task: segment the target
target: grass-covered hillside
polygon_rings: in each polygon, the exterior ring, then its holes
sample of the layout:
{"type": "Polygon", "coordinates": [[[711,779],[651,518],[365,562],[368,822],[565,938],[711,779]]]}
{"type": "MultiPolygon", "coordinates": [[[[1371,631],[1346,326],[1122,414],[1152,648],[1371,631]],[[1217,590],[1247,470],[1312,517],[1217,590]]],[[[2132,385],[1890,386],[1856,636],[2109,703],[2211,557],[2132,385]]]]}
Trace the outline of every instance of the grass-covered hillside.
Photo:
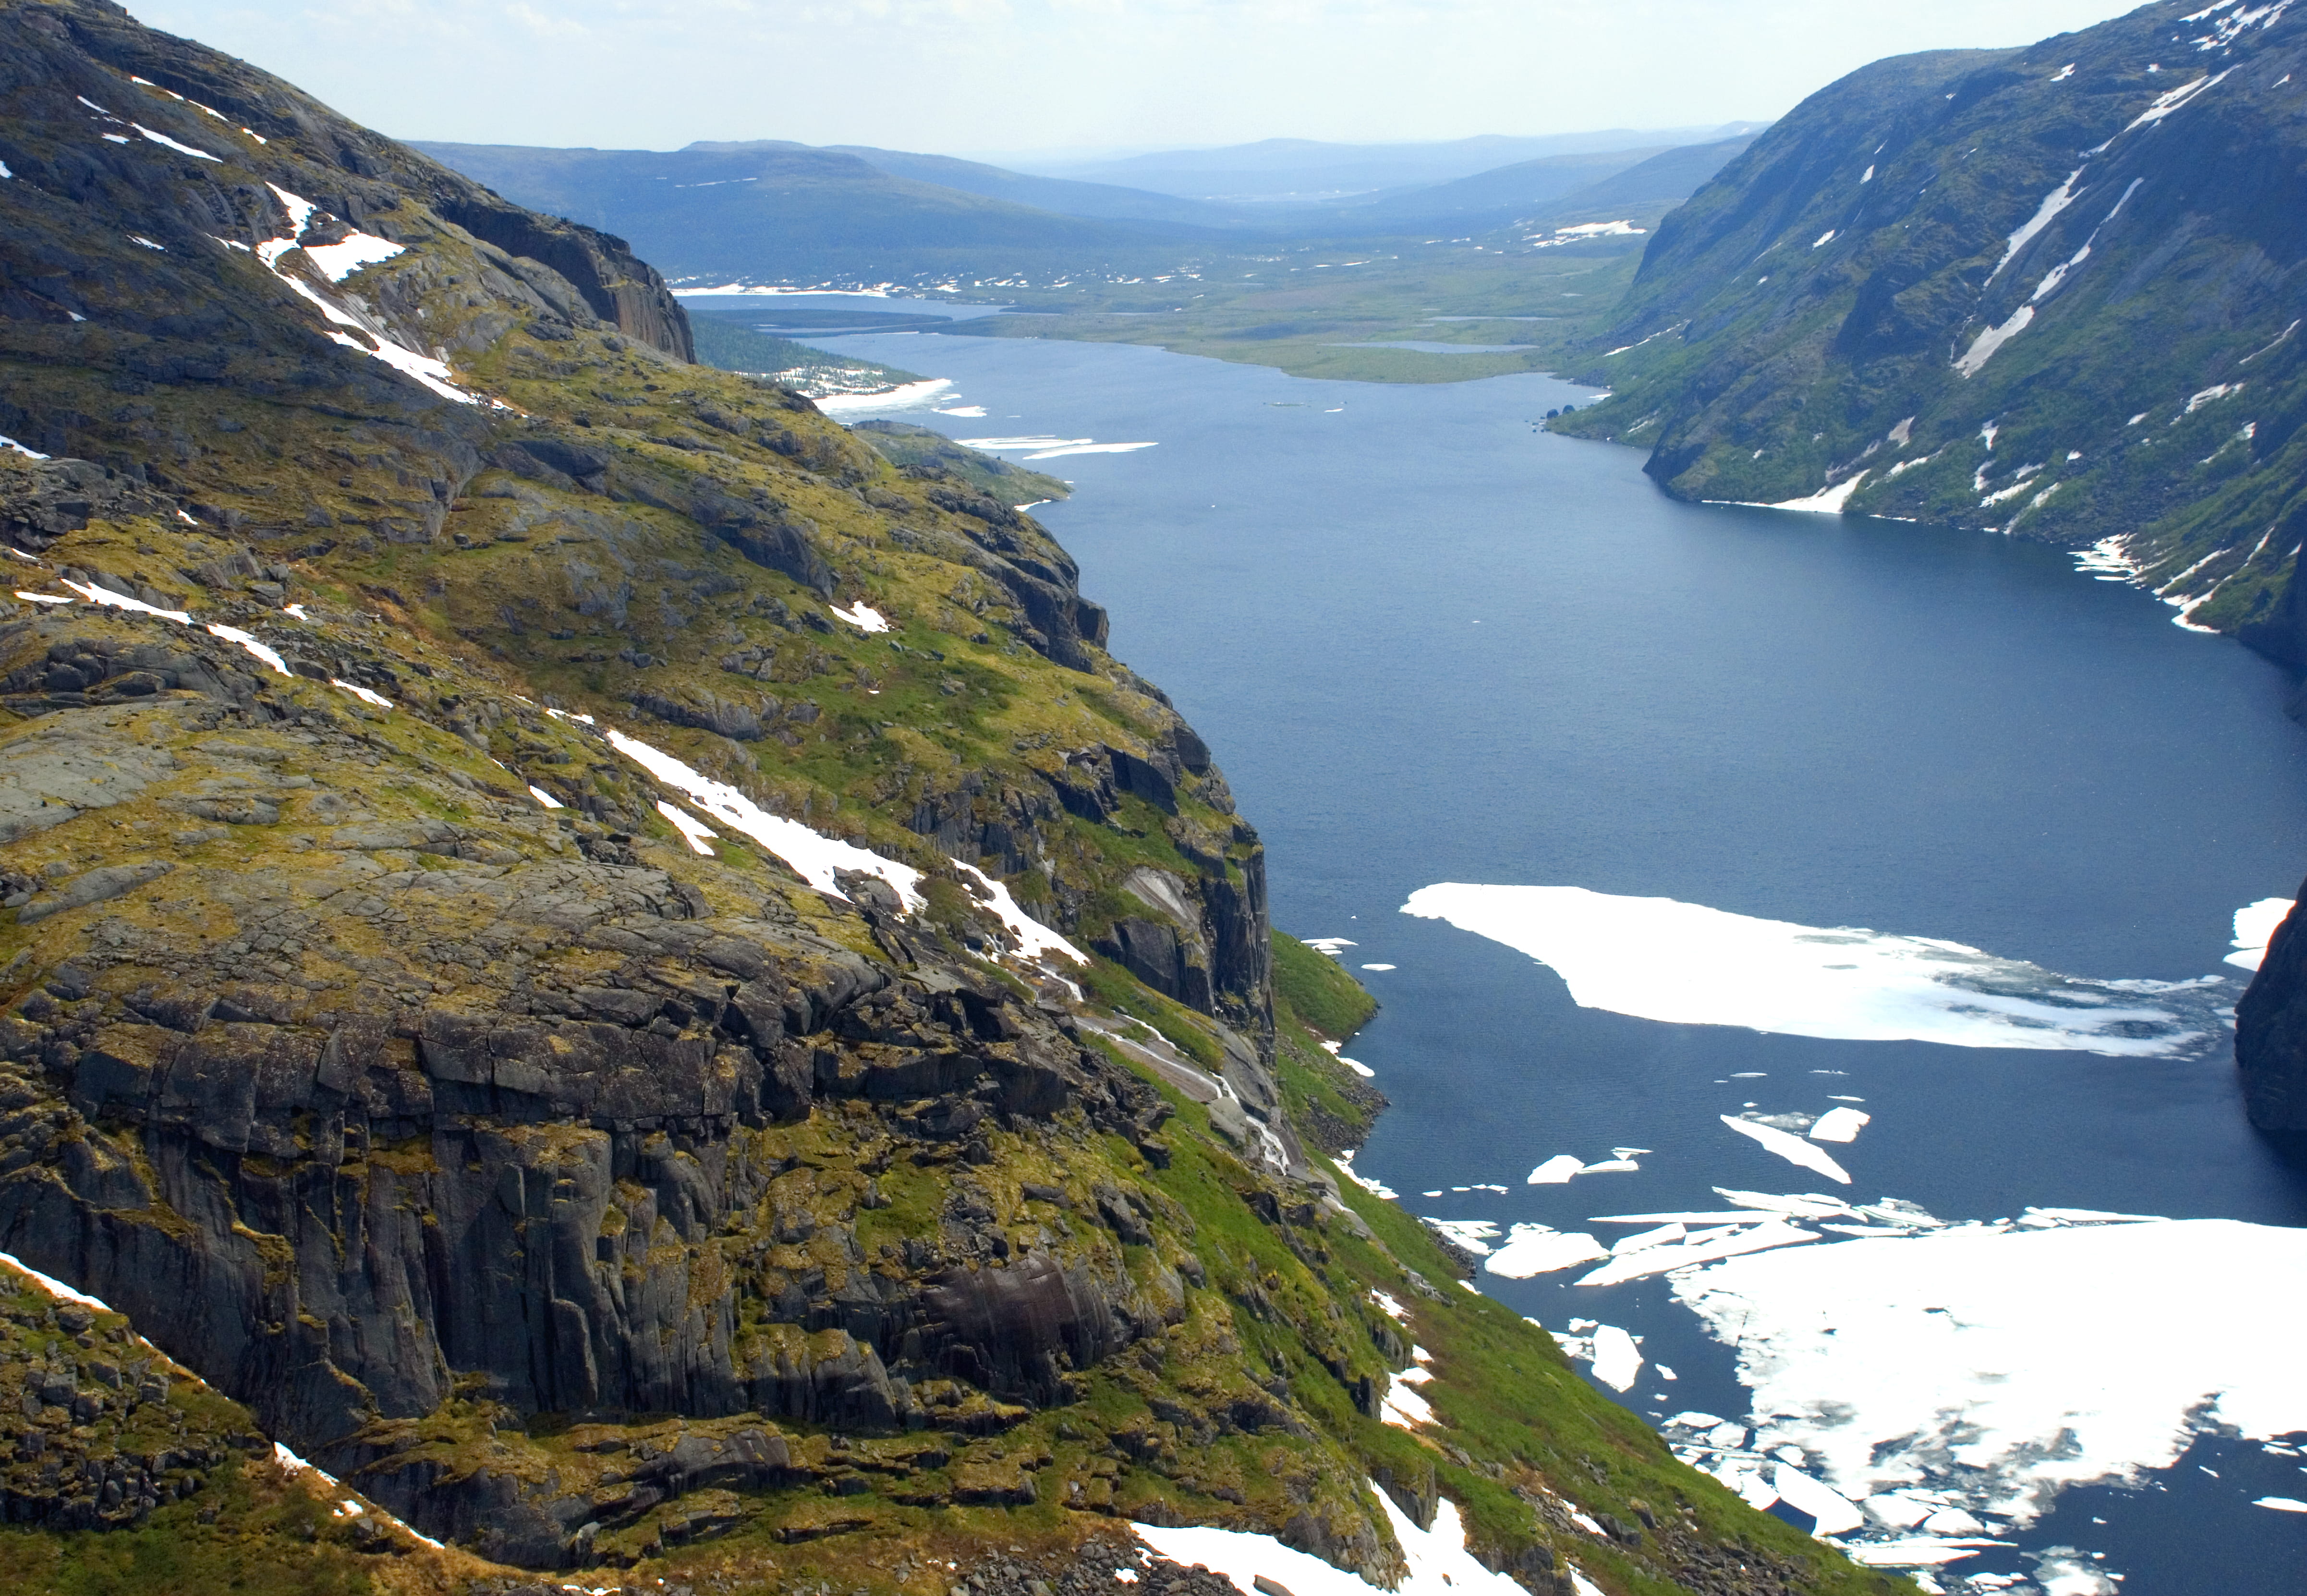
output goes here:
{"type": "Polygon", "coordinates": [[[1831,492],[1848,511],[1979,527],[2075,546],[2099,544],[2200,626],[2236,633],[2290,663],[2307,663],[2307,631],[2288,596],[2307,505],[2307,346],[2298,335],[2307,307],[2307,193],[2300,176],[2307,91],[2307,13],[2173,2],[2020,50],[1936,53],[1879,62],[1821,91],[1778,124],[1659,227],[1617,316],[1577,364],[1615,397],[1558,427],[1651,448],[1651,475],[1680,497],[1776,503],[1831,492]]]}
{"type": "Polygon", "coordinates": [[[657,276],[611,236],[523,211],[267,76],[90,0],[0,0],[0,531],[13,579],[0,600],[0,1248],[107,1309],[0,1282],[1,1591],[870,1591],[1104,1589],[1130,1522],[1227,1525],[1391,1583],[1406,1561],[1387,1506],[1428,1527],[1457,1503],[1472,1552],[1531,1591],[1868,1592],[1893,1587],[1685,1467],[1517,1315],[1465,1288],[1425,1229],[1330,1162],[1375,1106],[1328,1049],[1364,1010],[1350,982],[1270,932],[1261,846],[1203,740],[1116,656],[1066,554],[1036,523],[936,462],[901,468],[788,390],[691,363],[689,325],[657,276]],[[279,1444],[344,1482],[322,1496],[279,1444]]]}

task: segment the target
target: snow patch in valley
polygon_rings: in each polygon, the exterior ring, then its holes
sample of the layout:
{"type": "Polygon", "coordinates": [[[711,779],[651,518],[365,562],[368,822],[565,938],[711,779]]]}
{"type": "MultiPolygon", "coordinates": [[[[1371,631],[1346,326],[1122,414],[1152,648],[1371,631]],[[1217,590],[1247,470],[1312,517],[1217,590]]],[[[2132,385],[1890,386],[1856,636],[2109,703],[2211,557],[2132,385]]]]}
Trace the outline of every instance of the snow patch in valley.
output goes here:
{"type": "Polygon", "coordinates": [[[879,877],[893,888],[908,914],[918,910],[926,902],[920,889],[923,873],[913,867],[817,832],[801,823],[768,813],[735,788],[706,777],[668,753],[605,726],[600,730],[614,750],[640,765],[660,782],[683,794],[699,811],[758,843],[782,860],[818,890],[848,901],[836,879],[836,871],[862,872],[879,877]]]}
{"type": "Polygon", "coordinates": [[[870,634],[886,632],[891,630],[888,621],[879,612],[860,599],[853,602],[852,608],[848,610],[828,605],[829,612],[839,619],[857,627],[861,631],[870,634]]]}
{"type": "Polygon", "coordinates": [[[2030,304],[2020,306],[2007,321],[1982,330],[1967,351],[1955,361],[1955,368],[1965,379],[1973,376],[2006,343],[2030,324],[2036,314],[2035,307],[2030,304]]]}
{"type": "Polygon", "coordinates": [[[2009,237],[2005,250],[1987,279],[1990,284],[2003,269],[2062,211],[2072,203],[2077,195],[2074,186],[2085,168],[2078,167],[2058,187],[2044,197],[2033,216],[2009,237]]]}
{"type": "Polygon", "coordinates": [[[1820,513],[1841,513],[1849,499],[1863,483],[1869,473],[1862,471],[1843,483],[1822,488],[1814,495],[1775,503],[1769,507],[1783,510],[1820,513]]]}
{"type": "Polygon", "coordinates": [[[1085,966],[1092,961],[1063,936],[1026,914],[1016,903],[1007,884],[959,860],[953,858],[950,862],[974,888],[982,905],[991,911],[1017,941],[1017,953],[1027,961],[1041,962],[1052,953],[1085,966]]]}
{"type": "MultiPolygon", "coordinates": [[[[1358,1575],[1283,1545],[1270,1536],[1204,1526],[1175,1527],[1133,1523],[1137,1537],[1168,1561],[1188,1566],[1199,1565],[1227,1578],[1245,1596],[1251,1596],[1260,1576],[1298,1596],[1373,1596],[1375,1588],[1358,1575]]],[[[1403,1555],[1407,1568],[1394,1596],[1526,1596],[1522,1586],[1506,1575],[1485,1568],[1466,1550],[1463,1523],[1457,1506],[1445,1497],[1439,1500],[1431,1531],[1421,1531],[1374,1484],[1370,1488],[1403,1555]]],[[[1582,1596],[1597,1590],[1573,1568],[1572,1577],[1582,1596]]]]}
{"type": "Polygon", "coordinates": [[[2190,982],[2084,980],[1943,940],[1889,934],[1864,928],[1818,928],[1734,914],[1663,897],[1621,897],[1575,888],[1440,883],[1413,892],[1402,913],[1442,921],[1521,951],[1560,974],[1578,1005],[1667,1023],[1733,1025],[1762,1032],[1849,1041],[1925,1041],[1959,1046],[2089,1051],[2113,1056],[2169,1056],[2194,1050],[2217,1023],[2208,1009],[2226,983],[2214,976],[2190,982]]]}
{"type": "Polygon", "coordinates": [[[188,156],[212,162],[219,162],[220,158],[209,152],[186,144],[137,124],[131,123],[135,132],[147,140],[188,156]]]}
{"type": "Polygon", "coordinates": [[[405,253],[406,246],[366,233],[354,232],[336,245],[302,245],[304,253],[331,283],[340,283],[353,272],[367,265],[379,263],[405,253]]]}

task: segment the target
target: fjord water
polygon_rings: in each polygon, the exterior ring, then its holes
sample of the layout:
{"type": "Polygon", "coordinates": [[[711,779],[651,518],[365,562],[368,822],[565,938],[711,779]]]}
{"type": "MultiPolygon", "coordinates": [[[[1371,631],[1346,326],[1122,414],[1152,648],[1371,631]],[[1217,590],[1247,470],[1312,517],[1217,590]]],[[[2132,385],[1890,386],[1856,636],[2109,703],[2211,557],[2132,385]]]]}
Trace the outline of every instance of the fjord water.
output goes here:
{"type": "MultiPolygon", "coordinates": [[[[958,436],[1152,442],[1135,453],[1059,457],[1037,465],[1078,479],[1074,498],[1035,511],[1081,562],[1084,590],[1112,611],[1112,651],[1167,691],[1209,742],[1268,846],[1274,923],[1301,937],[1334,937],[1385,1008],[1351,1048],[1393,1102],[1356,1164],[1426,1216],[1590,1230],[1595,1215],[1723,1207],[1715,1189],[1903,1198],[1949,1222],[2015,1217],[2029,1206],[2307,1226],[2307,1176],[2243,1123],[2224,1017],[2248,975],[2222,961],[2237,907],[2294,892],[2307,864],[2307,736],[2284,716],[2285,674],[2227,640],[2184,632],[2150,595],[2080,574],[2060,552],[1941,528],[1669,502],[1651,487],[1635,451],[1539,433],[1532,420],[1587,393],[1539,375],[1419,387],[1323,382],[1137,348],[952,337],[870,337],[831,347],[956,381],[947,408],[982,407],[984,419],[905,414],[958,436]],[[1574,887],[1785,922],[1941,939],[2089,980],[2226,981],[2177,996],[2210,1035],[2161,1056],[1824,1039],[1580,1008],[1555,972],[1499,943],[1399,911],[1413,892],[1438,882],[1574,887]],[[1723,1127],[1721,1114],[1820,1111],[1857,1098],[1874,1122],[1833,1154],[1855,1181],[1836,1188],[1723,1127]],[[1529,1187],[1523,1176],[1557,1153],[1595,1163],[1629,1147],[1639,1170],[1529,1187]]],[[[2080,1580],[2120,1571],[2125,1593],[2282,1590],[2307,1545],[2307,1519],[2251,1506],[2258,1496],[2307,1497],[2298,1461],[2212,1436],[2135,1490],[2077,1489],[2045,1517],[1938,1576],[2051,1571],[2045,1548],[2076,1547],[2080,1580]]],[[[1581,1289],[1571,1272],[1480,1286],[1560,1332],[1576,1317],[1632,1329],[1651,1365],[1622,1400],[1649,1415],[1746,1412],[1731,1360],[1658,1279],[1581,1289]]],[[[2111,1280],[2071,1304],[2078,1344],[2127,1341],[2142,1361],[2185,1359],[2194,1309],[2143,1282],[2111,1280]]],[[[1704,975],[1661,959],[1644,977],[1662,990],[1704,975]]]]}

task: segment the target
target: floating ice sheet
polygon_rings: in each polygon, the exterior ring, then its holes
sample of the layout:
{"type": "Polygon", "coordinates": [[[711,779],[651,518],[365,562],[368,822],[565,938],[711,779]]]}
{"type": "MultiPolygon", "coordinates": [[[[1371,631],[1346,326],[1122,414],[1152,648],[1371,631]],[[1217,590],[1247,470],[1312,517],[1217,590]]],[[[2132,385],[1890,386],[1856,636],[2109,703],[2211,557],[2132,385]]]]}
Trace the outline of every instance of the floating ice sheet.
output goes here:
{"type": "Polygon", "coordinates": [[[1622,1393],[1629,1389],[1638,1377],[1643,1360],[1631,1334],[1622,1328],[1606,1325],[1597,1327],[1592,1339],[1594,1351],[1591,1366],[1595,1379],[1622,1393]]]}
{"type": "Polygon", "coordinates": [[[1516,1223],[1505,1241],[1483,1261],[1484,1271],[1505,1278],[1526,1279],[1610,1257],[1589,1232],[1560,1232],[1540,1223],[1516,1223]]]}
{"type": "Polygon", "coordinates": [[[2200,1429],[2223,1423],[2256,1440],[2307,1429],[2307,1384],[2297,1377],[2294,1328],[2307,1313],[2307,1231],[2224,1220],[2067,1223],[2045,1229],[1964,1225],[1909,1238],[1858,1240],[1737,1258],[1673,1278],[1673,1289],[1738,1356],[1739,1378],[1753,1394],[1754,1420],[1776,1441],[1798,1444],[1838,1489],[1853,1497],[1928,1486],[1971,1514],[2030,1522],[2060,1488],[2088,1480],[2127,1480],[2174,1462],[2200,1429]],[[2105,1334],[2107,1324],[2169,1327],[2121,1337],[2105,1334]]]}
{"type": "Polygon", "coordinates": [[[1847,1106],[1840,1106],[1829,1111],[1812,1125],[1806,1134],[1814,1141],[1846,1144],[1852,1142],[1861,1129],[1871,1122],[1871,1116],[1865,1112],[1847,1106]]]}
{"type": "Polygon", "coordinates": [[[947,394],[954,384],[950,379],[927,379],[872,393],[828,395],[813,401],[820,411],[832,415],[916,408],[931,405],[947,394]]]}
{"type": "Polygon", "coordinates": [[[2294,906],[2293,899],[2268,897],[2239,909],[2234,914],[2232,944],[2235,950],[2226,955],[2225,962],[2255,973],[2260,967],[2267,947],[2276,930],[2294,906]]]}
{"type": "Polygon", "coordinates": [[[1552,1156],[1533,1169],[1526,1179],[1526,1184],[1565,1184],[1585,1166],[1582,1161],[1572,1155],[1564,1154],[1552,1156]]]}
{"type": "Polygon", "coordinates": [[[1960,1046],[2082,1051],[2118,1056],[2167,1056],[2196,1049],[2211,1032],[2210,994],[2232,991],[2222,983],[2082,980],[1945,940],[1852,928],[1823,929],[1737,914],[1668,898],[1609,896],[1577,888],[1442,883],[1412,893],[1402,912],[1443,921],[1524,952],[1560,974],[1579,1005],[1668,1023],[1726,1025],[1771,1033],[1851,1041],[1918,1040],[1960,1046]]]}
{"type": "Polygon", "coordinates": [[[1799,1166],[1808,1168],[1842,1184],[1850,1184],[1850,1177],[1840,1164],[1822,1149],[1803,1138],[1766,1124],[1726,1115],[1720,1117],[1726,1127],[1759,1143],[1764,1149],[1799,1166]]]}
{"type": "Polygon", "coordinates": [[[1662,1245],[1616,1257],[1576,1281],[1579,1285],[1610,1285],[1715,1262],[1748,1253],[1801,1245],[1823,1240],[1817,1233],[1782,1221],[1767,1221],[1762,1224],[1691,1235],[1684,1243],[1662,1245]]]}

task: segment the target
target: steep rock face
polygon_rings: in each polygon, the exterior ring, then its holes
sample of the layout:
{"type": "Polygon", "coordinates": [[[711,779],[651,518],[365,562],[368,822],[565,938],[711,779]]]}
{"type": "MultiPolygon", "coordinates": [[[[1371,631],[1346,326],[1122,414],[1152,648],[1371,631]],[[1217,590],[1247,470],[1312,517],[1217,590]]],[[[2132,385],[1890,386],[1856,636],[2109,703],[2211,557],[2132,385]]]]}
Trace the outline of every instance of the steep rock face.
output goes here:
{"type": "Polygon", "coordinates": [[[1559,424],[1566,431],[1652,447],[1650,472],[1677,497],[1772,503],[1834,491],[1850,511],[1985,528],[2102,552],[2205,627],[2232,631],[2291,664],[2305,662],[2287,596],[2303,531],[2307,402],[2307,222],[2301,160],[2307,94],[2307,15],[2284,7],[2196,7],[2167,3],[2018,51],[1934,53],[1879,62],[1820,91],[1774,126],[1659,227],[1606,348],[1589,367],[1614,397],[1559,424]]]}
{"type": "Polygon", "coordinates": [[[2243,1079],[2246,1109],[2252,1124],[2264,1131],[2290,1132],[2307,1130],[2307,934],[2303,934],[2300,914],[2294,909],[2275,931],[2259,970],[2237,1006],[2235,1053],[2243,1079]]]}
{"type": "MultiPolygon", "coordinates": [[[[0,12],[0,36],[7,39],[0,96],[15,103],[14,141],[0,147],[17,180],[87,208],[110,200],[160,230],[145,236],[161,251],[267,224],[279,210],[245,180],[279,184],[319,206],[305,225],[317,244],[360,228],[404,243],[394,231],[410,198],[496,250],[504,268],[558,314],[602,322],[684,361],[692,356],[685,316],[656,272],[634,258],[622,241],[575,224],[524,211],[410,150],[347,121],[295,89],[231,58],[140,26],[116,6],[17,4],[0,12]],[[32,102],[60,99],[77,109],[87,137],[56,141],[23,114],[32,102]],[[117,98],[124,76],[153,87],[116,117],[105,97],[117,98]],[[186,184],[157,210],[150,204],[172,182],[186,184]],[[155,158],[182,169],[162,176],[155,158]]],[[[6,313],[17,318],[60,320],[84,313],[80,281],[102,270],[81,239],[55,239],[56,215],[35,213],[45,227],[13,238],[6,313]]],[[[206,307],[183,304],[159,336],[184,332],[206,307]]],[[[98,295],[116,318],[118,296],[98,295]]]]}

